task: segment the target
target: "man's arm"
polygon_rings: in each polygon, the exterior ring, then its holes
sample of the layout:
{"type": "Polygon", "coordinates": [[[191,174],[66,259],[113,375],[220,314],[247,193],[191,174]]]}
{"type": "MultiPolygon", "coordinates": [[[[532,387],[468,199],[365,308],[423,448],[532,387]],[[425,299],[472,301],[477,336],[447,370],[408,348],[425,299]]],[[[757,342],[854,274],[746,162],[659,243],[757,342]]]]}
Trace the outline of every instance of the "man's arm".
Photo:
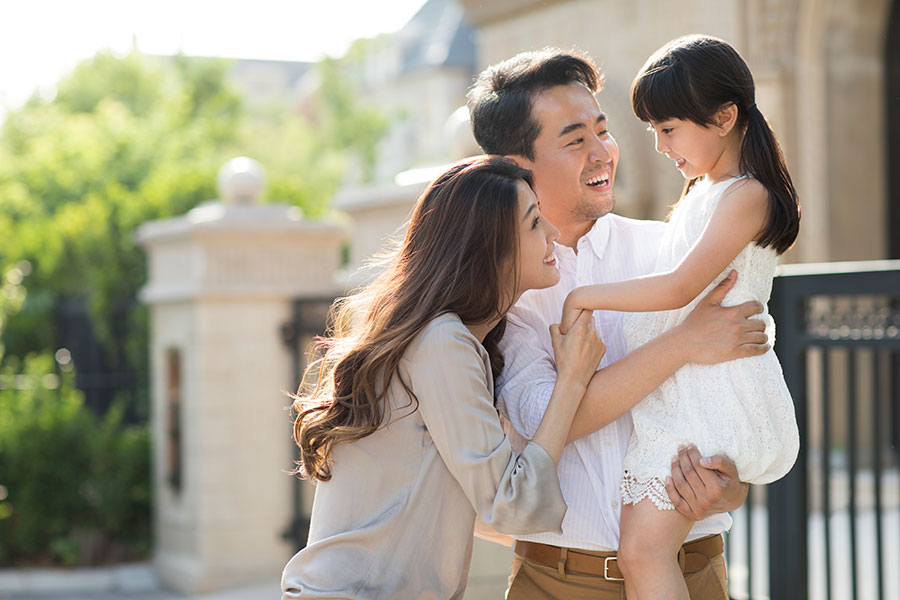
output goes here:
{"type": "Polygon", "coordinates": [[[556,367],[548,325],[541,317],[540,312],[520,303],[508,315],[508,325],[499,345],[505,360],[504,368],[497,382],[497,407],[512,427],[527,440],[531,439],[537,431],[550,400],[557,376],[556,367]]]}
{"type": "Polygon", "coordinates": [[[750,302],[732,307],[722,307],[721,302],[737,280],[733,272],[703,299],[682,324],[666,332],[612,364],[596,372],[589,384],[584,398],[576,413],[567,441],[571,442],[604,427],[632,408],[635,404],[649,394],[687,362],[712,363],[763,354],[769,349],[762,320],[747,318],[762,311],[760,303],[750,302]]]}

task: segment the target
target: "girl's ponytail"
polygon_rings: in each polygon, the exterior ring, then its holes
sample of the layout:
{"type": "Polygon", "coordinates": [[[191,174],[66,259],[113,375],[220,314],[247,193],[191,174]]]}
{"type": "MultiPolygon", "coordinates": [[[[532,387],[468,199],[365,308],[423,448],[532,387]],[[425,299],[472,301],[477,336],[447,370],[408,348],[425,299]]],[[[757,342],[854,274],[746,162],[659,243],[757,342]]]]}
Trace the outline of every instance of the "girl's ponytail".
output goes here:
{"type": "Polygon", "coordinates": [[[770,198],[766,227],[756,243],[763,247],[772,246],[780,255],[790,248],[798,235],[800,215],[800,205],[779,144],[765,117],[753,103],[746,110],[746,128],[741,147],[740,170],[744,173],[751,175],[768,190],[770,198]]]}

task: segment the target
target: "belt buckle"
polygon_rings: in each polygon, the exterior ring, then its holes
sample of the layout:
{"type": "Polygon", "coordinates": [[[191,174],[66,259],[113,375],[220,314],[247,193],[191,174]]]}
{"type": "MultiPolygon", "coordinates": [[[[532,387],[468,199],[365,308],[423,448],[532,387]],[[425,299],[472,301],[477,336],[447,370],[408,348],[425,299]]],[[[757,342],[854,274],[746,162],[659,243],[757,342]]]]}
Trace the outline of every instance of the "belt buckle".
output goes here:
{"type": "Polygon", "coordinates": [[[610,556],[605,558],[604,563],[604,571],[603,575],[605,580],[612,581],[624,581],[624,578],[615,577],[611,577],[608,573],[609,567],[609,560],[617,560],[617,556],[610,556]]]}

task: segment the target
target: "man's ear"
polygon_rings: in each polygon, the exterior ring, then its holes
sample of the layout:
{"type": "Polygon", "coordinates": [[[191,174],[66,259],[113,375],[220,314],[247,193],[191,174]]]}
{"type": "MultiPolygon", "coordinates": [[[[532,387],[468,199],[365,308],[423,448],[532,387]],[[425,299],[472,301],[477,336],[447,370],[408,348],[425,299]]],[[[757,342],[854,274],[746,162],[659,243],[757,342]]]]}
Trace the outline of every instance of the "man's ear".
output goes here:
{"type": "Polygon", "coordinates": [[[719,108],[719,109],[714,116],[714,119],[720,131],[720,135],[724,137],[726,135],[734,128],[737,123],[738,115],[738,107],[733,103],[728,103],[719,108]]]}

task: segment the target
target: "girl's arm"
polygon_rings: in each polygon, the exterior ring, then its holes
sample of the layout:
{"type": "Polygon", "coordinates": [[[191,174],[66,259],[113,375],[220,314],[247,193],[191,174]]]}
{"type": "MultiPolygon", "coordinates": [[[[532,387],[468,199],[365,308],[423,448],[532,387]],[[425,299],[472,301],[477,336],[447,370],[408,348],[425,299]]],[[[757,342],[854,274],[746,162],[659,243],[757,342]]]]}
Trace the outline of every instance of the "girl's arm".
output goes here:
{"type": "Polygon", "coordinates": [[[647,312],[677,309],[685,306],[701,293],[734,259],[744,247],[758,237],[764,226],[768,208],[768,191],[756,179],[746,179],[729,188],[720,201],[700,238],[678,265],[671,271],[643,276],[619,282],[579,287],[570,292],[564,304],[560,330],[565,333],[582,310],[612,310],[634,312],[647,312]]]}

